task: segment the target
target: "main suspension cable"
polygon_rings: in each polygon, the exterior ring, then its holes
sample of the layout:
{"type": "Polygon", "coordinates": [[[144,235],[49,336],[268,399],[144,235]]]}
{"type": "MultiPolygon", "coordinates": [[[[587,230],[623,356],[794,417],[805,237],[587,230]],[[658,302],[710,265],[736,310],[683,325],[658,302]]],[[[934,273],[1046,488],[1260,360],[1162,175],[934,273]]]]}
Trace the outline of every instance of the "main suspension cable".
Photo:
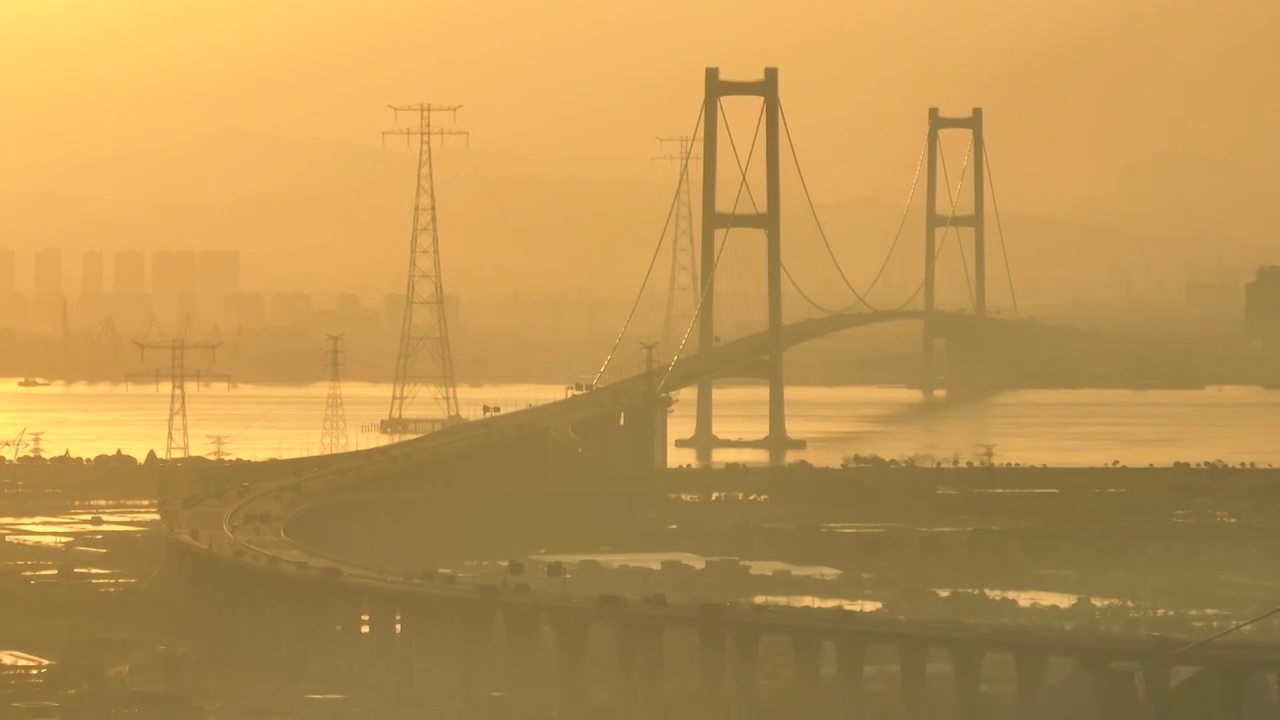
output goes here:
{"type": "MultiPolygon", "coordinates": [[[[746,164],[738,163],[741,173],[741,179],[729,217],[729,222],[718,246],[712,267],[703,285],[699,300],[689,324],[673,357],[670,362],[658,387],[659,393],[665,388],[671,374],[683,351],[694,328],[698,323],[703,306],[714,284],[715,276],[736,216],[736,212],[744,191],[749,192],[747,172],[754,154],[765,115],[765,109],[762,105],[747,155],[746,164]]],[[[727,122],[725,124],[731,147],[734,147],[731,131],[727,122]]],[[[700,348],[700,352],[708,352],[711,348],[700,348]]],[[[735,159],[738,154],[734,148],[735,159]]]]}
{"type": "Polygon", "coordinates": [[[807,184],[798,156],[781,101],[779,101],[779,114],[801,185],[810,211],[823,243],[835,269],[846,286],[857,300],[857,304],[865,305],[870,311],[876,311],[874,307],[869,304],[864,295],[855,288],[845,273],[836,256],[823,227],[807,184]]]}
{"type": "MultiPolygon", "coordinates": [[[[682,188],[678,185],[672,199],[660,236],[645,273],[642,283],[621,330],[617,336],[607,356],[592,383],[592,387],[598,386],[617,351],[633,319],[642,299],[644,291],[651,276],[672,221],[682,188]]],[[[682,162],[681,175],[687,173],[688,167],[694,144],[690,143],[682,162]]],[[[690,137],[697,137],[698,131],[701,128],[705,106],[700,106],[694,130],[690,137]]]]}
{"type": "Polygon", "coordinates": [[[1015,319],[1020,319],[1019,308],[1009,261],[998,203],[994,185],[989,157],[987,153],[986,143],[984,142],[982,149],[984,157],[988,186],[991,192],[992,203],[996,219],[999,238],[1015,319]]]}
{"type": "Polygon", "coordinates": [[[911,204],[917,189],[928,147],[928,132],[922,144],[906,201],[890,245],[873,278],[861,294],[853,289],[834,254],[833,249],[822,230],[822,226],[817,214],[815,205],[810,194],[786,118],[785,111],[780,101],[779,106],[781,117],[794,163],[808,202],[812,214],[821,234],[829,256],[845,283],[855,295],[855,301],[840,308],[827,308],[816,302],[803,291],[784,265],[783,270],[795,290],[812,306],[822,312],[830,314],[839,314],[848,312],[861,305],[874,312],[878,309],[870,303],[868,299],[883,277],[896,251],[911,210],[911,204]]]}
{"type": "MultiPolygon", "coordinates": [[[[961,259],[961,263],[966,285],[967,294],[972,307],[976,310],[976,299],[969,273],[967,257],[963,247],[963,239],[960,235],[959,229],[957,227],[957,245],[961,259]]],[[[940,154],[940,160],[944,178],[944,183],[948,194],[948,198],[954,208],[958,203],[960,195],[959,190],[952,199],[948,172],[944,154],[940,154]]],[[[972,152],[973,145],[972,139],[966,157],[967,159],[972,152]]]]}
{"type": "MultiPolygon", "coordinates": [[[[933,259],[935,263],[949,235],[955,217],[959,198],[967,173],[972,153],[973,143],[971,142],[963,164],[954,196],[952,196],[948,186],[948,194],[951,199],[951,206],[947,222],[943,229],[943,234],[941,239],[934,248],[933,259]]],[[[901,310],[912,304],[924,289],[927,279],[922,278],[915,290],[897,309],[901,310]]],[[[926,208],[926,214],[931,214],[934,208],[926,208]]],[[[939,147],[939,156],[945,156],[944,151],[939,147]]],[[[929,219],[926,215],[926,224],[929,219]]]]}

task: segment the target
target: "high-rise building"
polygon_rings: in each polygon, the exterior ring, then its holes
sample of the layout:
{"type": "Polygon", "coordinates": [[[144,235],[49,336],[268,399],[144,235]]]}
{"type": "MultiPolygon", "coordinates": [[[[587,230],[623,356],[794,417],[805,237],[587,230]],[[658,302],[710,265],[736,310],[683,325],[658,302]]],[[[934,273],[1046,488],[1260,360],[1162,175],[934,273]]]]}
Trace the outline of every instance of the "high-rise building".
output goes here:
{"type": "Polygon", "coordinates": [[[0,295],[7,296],[16,292],[16,263],[14,251],[8,248],[0,248],[0,295]]]}
{"type": "Polygon", "coordinates": [[[263,327],[266,323],[266,305],[264,296],[260,293],[250,293],[238,292],[225,297],[225,315],[233,326],[243,328],[254,328],[263,327]]]}
{"type": "Polygon", "coordinates": [[[60,250],[55,248],[46,248],[36,252],[34,258],[33,293],[36,297],[54,297],[61,296],[63,292],[62,255],[60,250]]]}
{"type": "Polygon", "coordinates": [[[204,297],[219,300],[240,291],[240,255],[237,251],[202,251],[198,256],[199,291],[204,297]]]}
{"type": "Polygon", "coordinates": [[[151,267],[150,290],[152,295],[158,298],[162,297],[169,298],[178,295],[179,287],[176,281],[176,265],[175,254],[170,251],[157,251],[152,254],[151,261],[151,267]]]}
{"type": "Polygon", "coordinates": [[[270,300],[270,312],[269,316],[270,324],[276,327],[310,328],[314,320],[314,313],[312,299],[310,295],[303,293],[275,293],[270,300]]]}
{"type": "Polygon", "coordinates": [[[146,294],[145,254],[136,250],[116,251],[113,256],[113,293],[118,296],[140,296],[146,294]]]}
{"type": "Polygon", "coordinates": [[[151,288],[152,294],[169,302],[180,295],[194,292],[198,288],[199,278],[199,256],[195,251],[159,251],[154,253],[152,259],[151,288]]]}
{"type": "Polygon", "coordinates": [[[81,293],[86,296],[101,296],[104,292],[105,261],[103,252],[99,250],[86,250],[82,255],[81,269],[82,273],[81,293]]]}
{"type": "Polygon", "coordinates": [[[324,314],[323,321],[326,331],[338,331],[343,332],[366,331],[378,327],[380,311],[365,307],[359,295],[352,293],[341,293],[336,296],[332,312],[324,314]]]}
{"type": "Polygon", "coordinates": [[[1266,347],[1274,351],[1280,344],[1280,266],[1264,266],[1257,269],[1255,280],[1245,286],[1245,329],[1248,336],[1262,342],[1266,347]]]}

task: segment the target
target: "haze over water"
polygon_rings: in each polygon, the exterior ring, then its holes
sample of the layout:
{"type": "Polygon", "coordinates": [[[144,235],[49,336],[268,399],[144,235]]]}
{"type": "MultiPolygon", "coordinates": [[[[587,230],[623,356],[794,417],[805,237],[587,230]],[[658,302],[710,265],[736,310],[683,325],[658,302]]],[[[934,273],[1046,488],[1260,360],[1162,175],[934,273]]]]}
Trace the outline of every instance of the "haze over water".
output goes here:
{"type": "MultiPolygon", "coordinates": [[[[1218,460],[1280,465],[1280,452],[1259,429],[1280,423],[1280,392],[1246,387],[1211,388],[1203,390],[1025,390],[967,403],[922,402],[918,391],[899,387],[791,387],[787,393],[789,434],[808,440],[809,448],[787,456],[820,465],[835,465],[854,453],[900,458],[924,452],[942,459],[977,460],[987,444],[995,445],[996,461],[1071,466],[1104,465],[1117,460],[1129,467],[1218,460]]],[[[121,450],[142,459],[151,448],[163,457],[169,400],[167,386],[60,384],[39,388],[20,388],[12,378],[0,382],[0,436],[9,441],[21,431],[43,431],[45,453],[89,456],[121,450]]],[[[228,435],[232,457],[257,460],[317,453],[326,387],[238,386],[228,392],[224,384],[187,389],[192,455],[212,451],[211,434],[228,435]]],[[[717,388],[715,430],[723,438],[756,438],[766,432],[767,392],[762,386],[717,388]]],[[[464,416],[482,417],[484,405],[499,406],[504,412],[565,397],[563,385],[490,385],[458,388],[464,416]]],[[[351,449],[386,443],[377,433],[360,433],[360,426],[386,417],[390,386],[349,383],[344,386],[351,449]]],[[[670,417],[670,439],[692,434],[694,390],[681,391],[670,417]]],[[[763,451],[721,450],[714,461],[766,462],[763,451]]],[[[693,452],[671,449],[669,464],[694,463],[693,452]]]]}

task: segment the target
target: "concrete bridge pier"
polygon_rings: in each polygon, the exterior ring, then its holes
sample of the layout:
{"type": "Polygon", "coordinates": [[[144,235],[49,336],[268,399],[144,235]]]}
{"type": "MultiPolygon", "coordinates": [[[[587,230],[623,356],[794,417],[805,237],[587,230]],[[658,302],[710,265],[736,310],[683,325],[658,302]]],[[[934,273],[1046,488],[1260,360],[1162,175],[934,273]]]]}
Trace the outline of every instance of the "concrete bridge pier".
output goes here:
{"type": "Polygon", "coordinates": [[[279,654],[280,672],[286,682],[299,682],[314,676],[320,668],[317,663],[324,643],[323,631],[324,625],[314,593],[306,585],[281,582],[274,590],[272,599],[275,605],[275,622],[277,627],[273,639],[279,643],[279,654]]]}
{"type": "Polygon", "coordinates": [[[760,637],[759,631],[752,628],[737,628],[732,635],[732,643],[734,655],[734,699],[732,707],[732,717],[736,720],[754,720],[759,714],[758,664],[760,637]]]}
{"type": "Polygon", "coordinates": [[[1143,701],[1148,711],[1148,717],[1153,719],[1166,717],[1168,709],[1171,686],[1171,667],[1167,665],[1160,665],[1144,668],[1141,673],[1143,701]]]}
{"type": "Polygon", "coordinates": [[[641,663],[640,652],[639,627],[627,622],[616,619],[612,627],[614,639],[616,662],[615,699],[617,703],[616,717],[620,720],[639,720],[641,699],[639,681],[641,663]]]}
{"type": "Polygon", "coordinates": [[[660,624],[638,626],[639,660],[639,695],[642,720],[658,720],[666,717],[666,705],[663,686],[665,665],[665,626],[660,624]]]}
{"type": "Polygon", "coordinates": [[[795,717],[806,719],[828,717],[822,692],[820,670],[822,645],[823,641],[822,636],[809,632],[800,632],[791,635],[791,641],[795,674],[794,690],[795,700],[795,717]]]}
{"type": "Polygon", "coordinates": [[[630,406],[619,414],[619,425],[614,435],[614,456],[621,460],[626,468],[665,469],[667,465],[668,435],[667,430],[667,411],[671,404],[670,397],[660,396],[642,404],[630,406]]]}
{"type": "Polygon", "coordinates": [[[1013,656],[1015,679],[1015,709],[1024,708],[1038,695],[1045,684],[1047,678],[1048,656],[1042,653],[1026,652],[1020,652],[1013,656]]]}
{"type": "Polygon", "coordinates": [[[863,709],[863,702],[865,667],[865,644],[856,638],[846,637],[837,639],[835,645],[837,664],[838,699],[837,716],[843,720],[851,720],[861,716],[863,709]]]}
{"type": "Polygon", "coordinates": [[[698,627],[701,696],[697,716],[705,718],[724,718],[726,709],[725,694],[727,663],[727,633],[723,623],[716,621],[703,621],[698,627]]]}
{"type": "Polygon", "coordinates": [[[505,650],[504,657],[504,685],[511,698],[518,717],[530,717],[539,703],[538,691],[539,684],[538,640],[541,623],[541,610],[534,605],[505,607],[502,611],[505,650]]]}
{"type": "MultiPolygon", "coordinates": [[[[186,594],[188,612],[180,618],[188,628],[187,634],[201,650],[202,654],[219,663],[229,657],[228,638],[222,622],[225,603],[223,578],[219,571],[219,565],[198,554],[183,549],[166,557],[166,571],[172,568],[188,590],[186,594]]],[[[171,547],[177,543],[171,541],[171,547]]]]}
{"type": "Polygon", "coordinates": [[[982,648],[967,646],[949,649],[958,720],[982,720],[986,715],[983,705],[981,686],[982,669],[986,653],[982,648]]]}
{"type": "Polygon", "coordinates": [[[494,690],[493,668],[495,657],[495,644],[497,608],[489,602],[469,601],[458,605],[458,640],[459,686],[461,701],[464,707],[470,707],[484,695],[494,690]]]}
{"type": "Polygon", "coordinates": [[[393,685],[397,655],[397,641],[398,607],[390,597],[370,596],[366,600],[366,611],[368,615],[368,621],[366,674],[374,684],[388,694],[393,685]]]}
{"type": "Polygon", "coordinates": [[[345,659],[344,655],[349,651],[342,625],[345,619],[342,610],[344,606],[330,588],[310,587],[307,599],[314,635],[307,644],[309,677],[322,679],[326,683],[336,681],[343,677],[345,659]]]}
{"type": "Polygon", "coordinates": [[[334,609],[337,615],[337,642],[338,660],[337,664],[340,674],[348,678],[362,678],[366,671],[366,629],[363,602],[359,595],[352,592],[337,591],[334,601],[334,609]]]}
{"type": "Polygon", "coordinates": [[[1275,695],[1267,675],[1249,668],[1226,665],[1218,667],[1201,669],[1170,690],[1162,714],[1150,715],[1161,720],[1258,720],[1275,717],[1279,714],[1275,695]]]}
{"type": "Polygon", "coordinates": [[[432,600],[416,598],[412,602],[406,603],[401,610],[401,655],[404,659],[406,683],[413,688],[413,694],[421,696],[440,696],[453,686],[445,677],[447,668],[452,667],[453,627],[447,606],[432,600]]]}
{"type": "Polygon", "coordinates": [[[905,720],[927,720],[928,707],[927,684],[927,664],[929,648],[926,644],[911,641],[899,642],[898,649],[900,673],[900,693],[905,720]]]}
{"type": "Polygon", "coordinates": [[[557,700],[558,716],[570,720],[585,720],[585,673],[586,643],[589,626],[585,619],[566,615],[557,615],[550,618],[554,636],[557,660],[558,684],[557,700]]]}

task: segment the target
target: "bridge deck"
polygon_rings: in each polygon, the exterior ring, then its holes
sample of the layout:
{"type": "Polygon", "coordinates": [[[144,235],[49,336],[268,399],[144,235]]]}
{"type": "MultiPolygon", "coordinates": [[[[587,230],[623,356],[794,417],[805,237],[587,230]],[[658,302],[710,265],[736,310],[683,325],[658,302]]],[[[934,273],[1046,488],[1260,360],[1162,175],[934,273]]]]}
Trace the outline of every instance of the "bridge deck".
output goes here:
{"type": "MultiPolygon", "coordinates": [[[[894,619],[831,609],[763,607],[740,602],[710,606],[628,604],[620,608],[602,608],[598,598],[578,595],[504,592],[496,588],[436,581],[412,580],[330,557],[292,541],[284,532],[286,521],[315,498],[371,474],[395,472],[409,466],[421,467],[463,452],[499,446],[506,440],[533,431],[552,431],[579,420],[621,410],[649,398],[656,378],[641,374],[564,400],[450,427],[433,434],[388,446],[337,455],[241,491],[205,495],[169,521],[170,536],[197,552],[259,572],[302,583],[340,583],[361,593],[398,595],[406,599],[491,602],[501,606],[534,606],[550,614],[575,613],[594,620],[688,626],[716,623],[774,634],[792,634],[815,631],[831,636],[852,635],[884,643],[919,642],[939,648],[976,644],[985,650],[1060,656],[1101,654],[1114,660],[1140,662],[1164,655],[1180,643],[1160,636],[1108,634],[1033,627],[894,619]]],[[[763,334],[723,344],[708,352],[680,360],[670,368],[664,390],[682,387],[759,359],[766,346],[763,334]]],[[[1280,646],[1223,642],[1196,648],[1180,661],[1187,665],[1227,663],[1269,668],[1280,665],[1280,646]]],[[[785,336],[788,346],[844,329],[880,322],[923,318],[921,313],[904,312],[834,316],[790,325],[785,336]]]]}

